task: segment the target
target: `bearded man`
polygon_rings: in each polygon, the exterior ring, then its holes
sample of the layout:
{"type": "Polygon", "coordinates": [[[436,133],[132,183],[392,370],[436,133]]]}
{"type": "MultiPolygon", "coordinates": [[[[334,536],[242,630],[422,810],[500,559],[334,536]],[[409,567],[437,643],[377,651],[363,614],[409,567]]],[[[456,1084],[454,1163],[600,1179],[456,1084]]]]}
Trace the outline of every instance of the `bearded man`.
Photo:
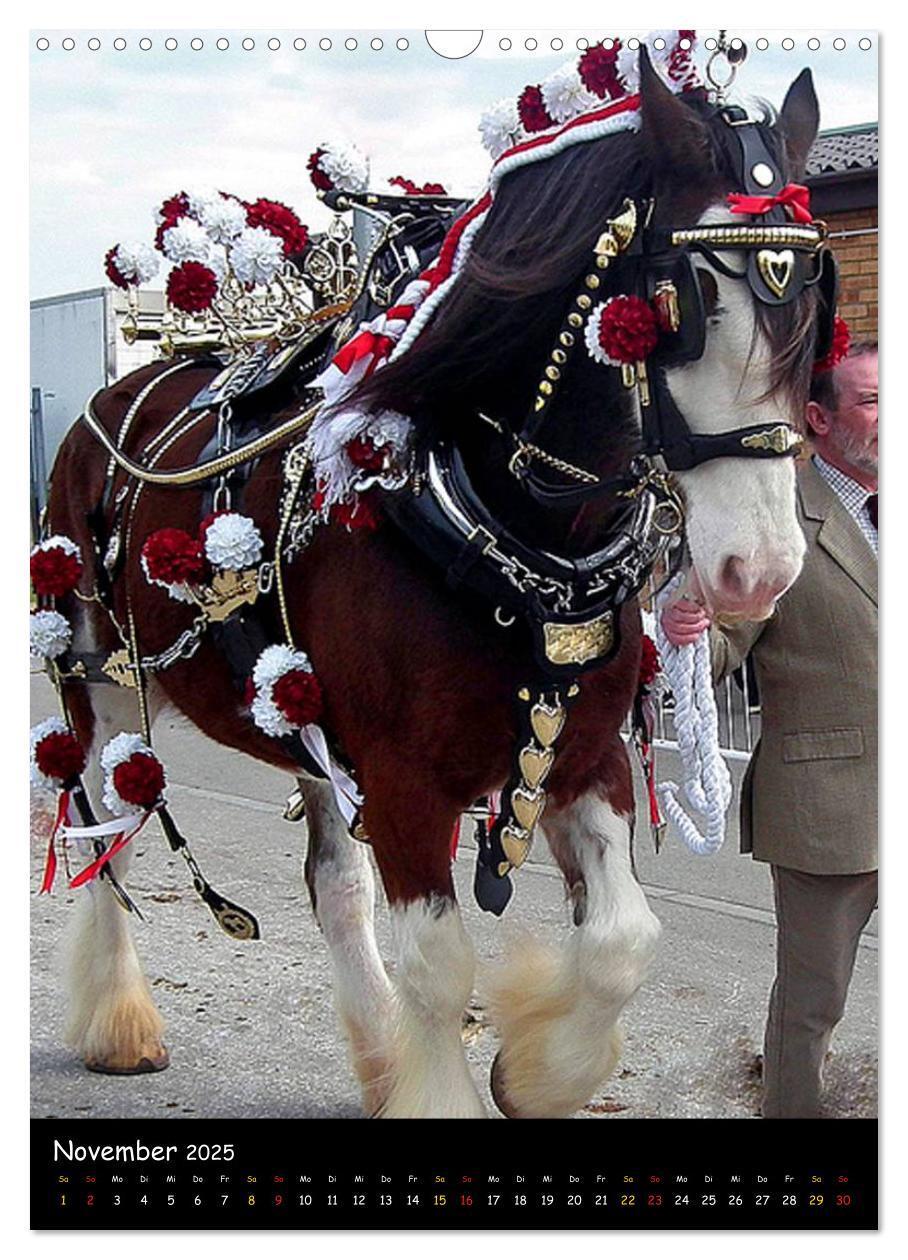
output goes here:
{"type": "Polygon", "coordinates": [[[876,343],[855,345],[836,367],[815,377],[805,417],[814,454],[798,470],[798,511],[808,547],[802,573],[767,621],[726,628],[711,625],[709,610],[686,598],[665,607],[661,622],[671,643],[685,645],[708,631],[716,680],[739,668],[749,654],[755,666],[762,704],[762,734],[744,779],[741,804],[741,849],[770,864],[777,920],[776,974],[769,1005],[763,1056],[763,1114],[765,1118],[820,1117],[823,1066],[834,1027],[842,1017],[860,936],[877,902],[877,740],[878,360],[876,343]]]}

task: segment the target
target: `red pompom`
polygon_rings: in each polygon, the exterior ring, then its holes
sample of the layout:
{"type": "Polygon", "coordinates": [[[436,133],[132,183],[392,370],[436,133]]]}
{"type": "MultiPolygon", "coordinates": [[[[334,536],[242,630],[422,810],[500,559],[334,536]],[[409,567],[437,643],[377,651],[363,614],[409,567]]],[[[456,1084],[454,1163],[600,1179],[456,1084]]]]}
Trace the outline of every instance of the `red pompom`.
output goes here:
{"type": "Polygon", "coordinates": [[[129,283],[119,270],[114,261],[114,257],[119,247],[119,243],[110,249],[105,256],[105,273],[108,279],[116,286],[122,289],[128,289],[129,283]]]}
{"type": "Polygon", "coordinates": [[[312,153],[308,160],[307,167],[310,173],[310,177],[311,181],[317,190],[325,192],[332,190],[334,186],[331,180],[320,168],[318,164],[324,150],[320,148],[312,153]]]}
{"type": "Polygon", "coordinates": [[[313,673],[299,669],[292,669],[284,674],[273,684],[272,695],[274,702],[289,722],[297,726],[304,726],[318,721],[322,711],[322,694],[320,684],[313,673]]]}
{"type": "Polygon", "coordinates": [[[635,295],[619,295],[607,301],[600,315],[598,334],[598,341],[606,357],[613,362],[624,364],[636,363],[645,359],[656,347],[658,340],[658,327],[655,313],[646,301],[635,295]]]}
{"type": "Polygon", "coordinates": [[[217,293],[218,287],[217,277],[210,267],[196,261],[187,261],[176,267],[170,272],[166,287],[167,297],[172,306],[181,311],[191,314],[200,313],[209,309],[217,293]]]}
{"type": "Polygon", "coordinates": [[[188,195],[184,192],[180,192],[166,199],[159,208],[158,217],[169,222],[169,226],[173,226],[178,219],[191,214],[188,195]]]}
{"type": "Polygon", "coordinates": [[[85,753],[78,739],[70,732],[57,731],[47,735],[36,744],[34,751],[35,763],[42,774],[64,785],[83,772],[86,762],[85,753]]]}
{"type": "Polygon", "coordinates": [[[658,650],[652,639],[644,633],[641,640],[641,657],[639,671],[638,685],[642,688],[647,688],[653,683],[660,669],[660,660],[658,650]]]}
{"type": "Polygon", "coordinates": [[[37,595],[41,596],[62,597],[75,588],[82,573],[82,564],[78,554],[71,553],[58,546],[45,549],[36,549],[30,559],[30,572],[32,584],[37,595]]]}
{"type": "Polygon", "coordinates": [[[346,451],[354,466],[363,470],[375,472],[383,470],[385,462],[386,446],[376,448],[371,439],[364,435],[358,435],[346,444],[346,451]]]}
{"type": "Polygon", "coordinates": [[[126,804],[138,806],[143,809],[150,809],[160,800],[165,784],[165,777],[163,767],[156,757],[148,753],[136,752],[127,760],[116,766],[112,774],[113,785],[117,793],[126,804]]]}
{"type": "Polygon", "coordinates": [[[201,542],[180,529],[165,527],[154,532],[146,540],[141,553],[149,578],[153,581],[169,584],[193,583],[201,580],[204,574],[204,558],[201,542]]]}
{"type": "Polygon", "coordinates": [[[618,53],[621,47],[620,41],[614,41],[612,48],[607,49],[601,43],[590,46],[583,54],[578,63],[578,74],[585,87],[593,94],[601,99],[617,99],[625,94],[625,89],[618,75],[617,66],[618,53]]]}
{"type": "Polygon", "coordinates": [[[850,330],[845,320],[838,315],[835,315],[833,332],[832,345],[827,355],[815,362],[813,369],[814,376],[833,369],[848,355],[851,344],[851,337],[850,330]]]}
{"type": "Polygon", "coordinates": [[[264,227],[284,241],[284,255],[302,254],[308,243],[309,237],[308,228],[302,224],[295,212],[282,203],[261,198],[247,206],[247,222],[250,227],[264,227]]]}
{"type": "Polygon", "coordinates": [[[545,130],[555,125],[555,120],[551,118],[545,107],[540,86],[535,85],[526,87],[518,100],[518,113],[524,129],[529,133],[545,130]]]}
{"type": "Polygon", "coordinates": [[[350,530],[362,530],[373,531],[378,528],[379,521],[377,513],[367,495],[357,495],[353,503],[345,502],[334,504],[331,509],[331,521],[344,526],[350,530]]]}

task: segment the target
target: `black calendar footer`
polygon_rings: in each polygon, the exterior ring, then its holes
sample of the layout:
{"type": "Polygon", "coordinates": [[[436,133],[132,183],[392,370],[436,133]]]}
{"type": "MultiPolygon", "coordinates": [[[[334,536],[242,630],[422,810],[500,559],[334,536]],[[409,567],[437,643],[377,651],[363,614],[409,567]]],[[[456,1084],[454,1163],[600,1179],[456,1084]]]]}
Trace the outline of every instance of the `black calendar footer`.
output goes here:
{"type": "Polygon", "coordinates": [[[877,1222],[877,1121],[536,1121],[522,1122],[302,1120],[40,1120],[31,1123],[32,1227],[36,1229],[558,1228],[651,1229],[666,1228],[873,1229],[877,1222]]]}

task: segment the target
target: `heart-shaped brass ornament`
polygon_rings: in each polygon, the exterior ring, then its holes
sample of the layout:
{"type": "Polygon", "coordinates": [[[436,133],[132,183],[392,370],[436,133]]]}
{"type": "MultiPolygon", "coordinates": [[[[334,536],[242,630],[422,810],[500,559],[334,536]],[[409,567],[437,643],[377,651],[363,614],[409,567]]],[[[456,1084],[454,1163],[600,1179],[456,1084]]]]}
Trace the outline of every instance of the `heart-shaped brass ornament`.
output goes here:
{"type": "Polygon", "coordinates": [[[519,752],[518,765],[521,776],[527,786],[531,789],[537,789],[551,770],[555,758],[554,750],[550,748],[540,750],[528,745],[519,752]]]}
{"type": "Polygon", "coordinates": [[[510,798],[510,806],[514,817],[520,826],[528,832],[532,832],[545,806],[546,795],[542,790],[528,791],[521,787],[512,791],[510,798]]]}
{"type": "Polygon", "coordinates": [[[530,720],[531,728],[535,737],[542,746],[547,749],[554,743],[563,728],[566,716],[564,708],[560,705],[553,707],[538,701],[532,708],[530,714],[530,720]]]}
{"type": "Polygon", "coordinates": [[[531,844],[531,837],[526,831],[507,825],[501,831],[501,842],[502,848],[512,867],[518,867],[524,862],[529,852],[531,844]]]}
{"type": "Polygon", "coordinates": [[[778,251],[763,249],[757,252],[756,258],[758,270],[767,286],[774,295],[780,299],[784,297],[794,272],[794,252],[789,249],[778,251]]]}

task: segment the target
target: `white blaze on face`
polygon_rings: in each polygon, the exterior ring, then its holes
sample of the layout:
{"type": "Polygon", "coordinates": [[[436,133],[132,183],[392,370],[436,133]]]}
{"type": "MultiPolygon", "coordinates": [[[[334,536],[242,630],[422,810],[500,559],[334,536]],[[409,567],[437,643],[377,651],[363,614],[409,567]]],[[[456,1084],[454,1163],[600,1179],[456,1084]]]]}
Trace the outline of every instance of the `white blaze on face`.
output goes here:
{"type": "MultiPolygon", "coordinates": [[[[693,584],[711,613],[738,619],[759,620],[771,615],[776,599],[791,585],[800,571],[805,545],[795,512],[795,463],[793,458],[722,457],[676,475],[687,500],[687,539],[695,572],[693,584]]],[[[711,272],[719,290],[715,316],[708,317],[704,355],[696,362],[668,370],[666,377],[671,394],[694,434],[713,434],[760,424],[771,425],[783,420],[798,429],[800,420],[782,398],[762,398],[769,386],[770,350],[765,338],[755,329],[755,300],[746,279],[730,279],[709,266],[705,258],[694,256],[695,267],[711,272]]],[[[712,208],[701,217],[701,225],[742,221],[722,208],[712,208]]],[[[741,251],[716,252],[737,272],[744,269],[746,255],[741,251]]]]}

